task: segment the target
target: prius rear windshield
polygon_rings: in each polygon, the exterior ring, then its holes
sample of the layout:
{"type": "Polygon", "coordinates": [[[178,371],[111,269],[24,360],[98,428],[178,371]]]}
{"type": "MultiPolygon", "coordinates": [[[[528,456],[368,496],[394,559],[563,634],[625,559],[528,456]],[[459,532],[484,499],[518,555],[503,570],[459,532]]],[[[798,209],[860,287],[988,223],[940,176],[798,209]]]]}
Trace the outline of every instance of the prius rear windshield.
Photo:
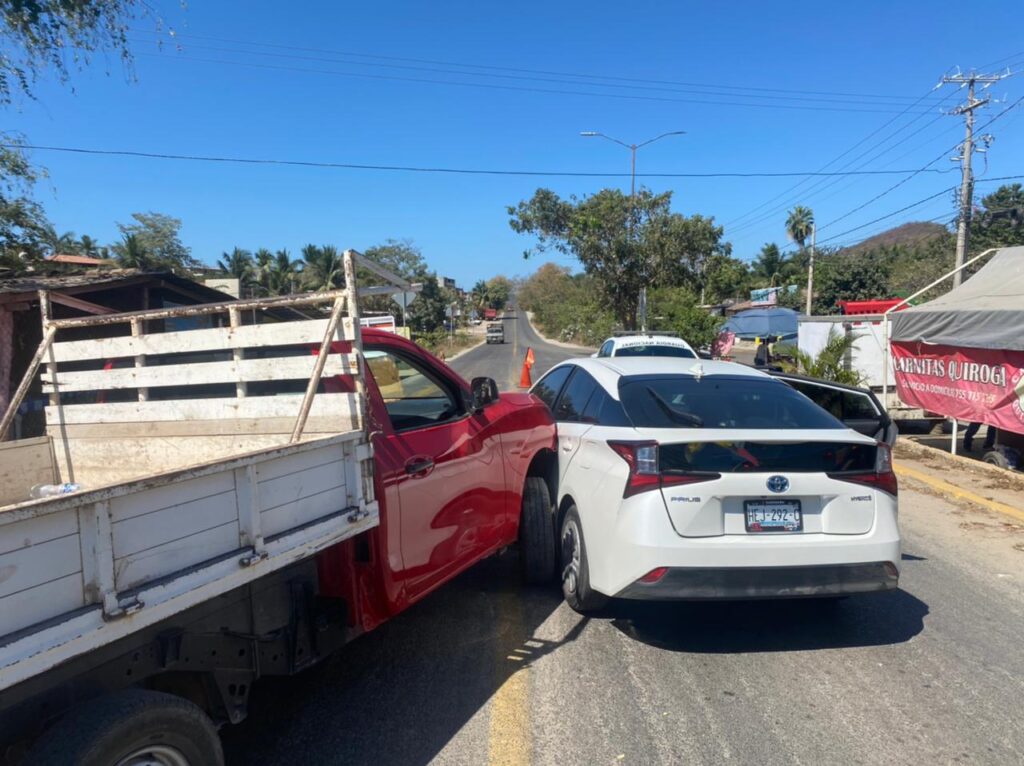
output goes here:
{"type": "Polygon", "coordinates": [[[840,421],[783,382],[769,378],[738,376],[643,375],[622,377],[619,381],[620,399],[627,415],[637,428],[663,428],[756,429],[774,430],[789,429],[841,429],[845,427],[840,421]]]}
{"type": "Polygon", "coordinates": [[[681,346],[675,346],[660,344],[651,344],[649,345],[639,345],[621,346],[615,352],[615,356],[620,357],[630,357],[643,356],[686,358],[695,358],[695,354],[691,350],[681,346]]]}

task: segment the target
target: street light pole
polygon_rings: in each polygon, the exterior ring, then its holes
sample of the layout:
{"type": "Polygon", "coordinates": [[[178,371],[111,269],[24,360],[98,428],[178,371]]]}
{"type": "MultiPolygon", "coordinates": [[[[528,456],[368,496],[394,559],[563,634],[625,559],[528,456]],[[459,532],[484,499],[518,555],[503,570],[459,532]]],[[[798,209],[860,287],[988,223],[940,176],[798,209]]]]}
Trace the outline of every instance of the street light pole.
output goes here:
{"type": "MultiPolygon", "coordinates": [[[[631,162],[630,223],[629,227],[630,239],[633,235],[636,212],[636,193],[635,189],[636,169],[636,154],[638,149],[669,136],[682,135],[687,131],[671,131],[659,135],[640,143],[628,143],[597,131],[583,131],[579,134],[583,137],[599,137],[620,145],[630,150],[631,154],[631,162]]],[[[638,299],[638,307],[640,315],[641,331],[646,331],[646,284],[640,288],[638,299]]],[[[649,276],[645,273],[645,279],[649,276]]]]}

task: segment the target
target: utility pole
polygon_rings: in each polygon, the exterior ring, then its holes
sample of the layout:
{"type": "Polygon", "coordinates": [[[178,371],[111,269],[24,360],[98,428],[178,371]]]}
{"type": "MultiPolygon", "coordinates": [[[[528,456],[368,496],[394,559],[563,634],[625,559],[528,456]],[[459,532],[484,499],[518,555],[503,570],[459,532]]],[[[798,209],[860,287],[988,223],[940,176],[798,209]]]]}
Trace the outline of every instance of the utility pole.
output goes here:
{"type": "Polygon", "coordinates": [[[974,114],[975,110],[989,103],[990,99],[986,97],[978,99],[975,95],[976,84],[982,84],[984,89],[1007,75],[979,75],[973,72],[943,77],[942,84],[956,84],[961,87],[967,85],[967,101],[953,110],[951,114],[965,116],[965,138],[960,148],[960,154],[952,159],[961,161],[962,179],[960,191],[955,260],[955,265],[958,269],[953,278],[954,289],[960,285],[962,280],[962,272],[960,268],[965,261],[969,240],[973,200],[972,156],[974,151],[974,114]]]}
{"type": "MultiPolygon", "coordinates": [[[[638,149],[669,136],[684,135],[686,131],[672,131],[664,133],[641,143],[627,143],[597,131],[584,131],[579,134],[583,137],[599,137],[620,145],[630,150],[631,154],[631,180],[629,238],[633,239],[636,211],[636,196],[635,189],[636,167],[636,154],[638,149]]],[[[638,317],[641,327],[641,332],[646,332],[647,316],[647,290],[646,285],[641,287],[638,299],[638,317]]],[[[649,273],[645,276],[650,277],[649,273]]]]}
{"type": "Polygon", "coordinates": [[[816,239],[816,224],[812,219],[811,226],[811,245],[809,253],[807,290],[806,301],[806,308],[805,312],[807,316],[811,316],[812,312],[813,288],[814,259],[815,255],[816,239]]]}

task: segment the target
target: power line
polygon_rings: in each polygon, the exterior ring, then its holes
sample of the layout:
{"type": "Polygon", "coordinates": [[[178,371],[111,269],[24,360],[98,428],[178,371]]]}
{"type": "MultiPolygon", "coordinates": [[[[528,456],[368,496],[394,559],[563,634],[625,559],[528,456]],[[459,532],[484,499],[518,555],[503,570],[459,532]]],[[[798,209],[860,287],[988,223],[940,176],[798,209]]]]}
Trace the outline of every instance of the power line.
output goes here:
{"type": "MultiPolygon", "coordinates": [[[[890,193],[918,175],[928,170],[930,166],[947,156],[949,152],[957,149],[961,145],[957,144],[944,151],[924,166],[914,171],[908,176],[862,204],[824,225],[820,229],[827,228],[857,212],[890,193]]],[[[985,123],[980,129],[984,129],[1006,114],[1024,101],[1024,97],[1021,97],[985,123]]]]}
{"type": "MultiPolygon", "coordinates": [[[[349,163],[293,160],[270,158],[253,158],[182,154],[126,150],[111,150],[62,146],[0,143],[0,147],[90,155],[218,163],[289,166],[336,169],[475,175],[512,176],[578,177],[629,177],[630,173],[616,172],[560,171],[498,169],[481,169],[349,163]]],[[[682,173],[654,172],[636,173],[637,177],[662,178],[734,178],[824,176],[836,175],[835,173],[795,172],[738,172],[682,173]]],[[[907,170],[885,170],[881,171],[855,171],[855,175],[896,175],[911,172],[907,170]]],[[[940,173],[945,171],[933,170],[929,172],[940,173]]]]}
{"type": "Polygon", "coordinates": [[[291,66],[182,55],[136,53],[136,56],[184,62],[192,62],[244,67],[276,71],[287,71],[308,74],[317,74],[360,79],[442,85],[468,88],[604,98],[623,100],[695,104],[789,110],[831,112],[876,113],[890,113],[894,110],[880,109],[865,109],[835,106],[818,106],[786,105],[774,103],[760,104],[718,100],[708,100],[587,91],[467,82],[379,74],[350,72],[327,69],[291,66]]]}
{"type": "Polygon", "coordinates": [[[201,50],[232,54],[238,54],[364,67],[385,68],[480,78],[490,78],[506,80],[519,80],[574,85],[589,85],[604,88],[613,88],[708,96],[727,95],[735,98],[769,100],[783,100],[833,104],[878,105],[877,100],[852,100],[848,98],[838,99],[807,95],[801,96],[745,94],[741,93],[724,94],[713,86],[692,85],[703,90],[684,89],[662,85],[643,85],[635,83],[601,82],[582,83],[578,80],[570,80],[558,77],[466,71],[408,64],[377,63],[316,56],[266,52],[206,45],[179,46],[178,53],[185,53],[189,50],[201,50]]]}
{"type": "MultiPolygon", "coordinates": [[[[918,104],[925,100],[934,92],[934,88],[927,91],[901,113],[891,118],[845,151],[821,167],[822,172],[833,165],[894,123],[918,104]]],[[[805,179],[725,224],[731,226],[740,222],[801,187],[806,183],[805,179]]],[[[789,197],[787,202],[773,207],[770,211],[763,213],[757,217],[756,221],[748,221],[739,228],[745,228],[755,223],[759,223],[774,214],[780,209],[784,208],[795,198],[789,197]]],[[[884,143],[917,121],[920,116],[911,120],[878,142],[884,143]]],[[[862,152],[855,160],[863,156],[862,152]]]]}
{"type": "MultiPolygon", "coordinates": [[[[586,79],[675,86],[713,88],[721,90],[754,91],[769,93],[789,93],[807,95],[839,96],[900,101],[910,101],[913,97],[845,92],[741,86],[702,82],[683,81],[595,74],[479,64],[365,53],[313,47],[299,46],[198,35],[190,33],[176,33],[173,39],[185,38],[266,48],[379,60],[496,71],[586,79]]],[[[145,32],[149,30],[136,30],[145,32]]]]}
{"type": "MultiPolygon", "coordinates": [[[[900,214],[949,193],[956,192],[956,186],[943,189],[936,193],[872,220],[817,242],[820,245],[840,239],[849,234],[900,214]]],[[[984,179],[987,182],[992,182],[1024,179],[1024,175],[1009,175],[984,179]]],[[[783,249],[779,252],[785,253],[796,245],[790,245],[783,249]]]]}

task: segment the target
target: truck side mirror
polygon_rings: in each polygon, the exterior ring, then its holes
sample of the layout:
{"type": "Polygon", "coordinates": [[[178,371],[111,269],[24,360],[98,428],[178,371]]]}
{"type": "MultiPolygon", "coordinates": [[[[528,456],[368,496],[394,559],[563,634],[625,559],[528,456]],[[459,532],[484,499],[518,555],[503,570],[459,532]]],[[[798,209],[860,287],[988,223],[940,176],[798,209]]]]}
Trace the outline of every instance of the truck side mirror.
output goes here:
{"type": "Polygon", "coordinates": [[[471,382],[471,407],[474,412],[479,411],[499,400],[499,394],[496,382],[491,377],[474,377],[471,382]]]}

